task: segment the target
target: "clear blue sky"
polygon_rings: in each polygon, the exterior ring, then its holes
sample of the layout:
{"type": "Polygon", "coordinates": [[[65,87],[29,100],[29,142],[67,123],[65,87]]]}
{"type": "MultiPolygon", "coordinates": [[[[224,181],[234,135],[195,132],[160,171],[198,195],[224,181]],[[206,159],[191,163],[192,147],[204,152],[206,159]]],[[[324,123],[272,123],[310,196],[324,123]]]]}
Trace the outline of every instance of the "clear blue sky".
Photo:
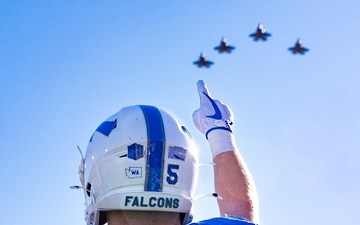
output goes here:
{"type": "MultiPolygon", "coordinates": [[[[239,149],[253,174],[259,194],[262,225],[345,224],[359,224],[360,180],[360,106],[359,42],[360,2],[356,0],[340,1],[331,0],[277,1],[236,0],[130,1],[88,1],[2,0],[0,4],[0,110],[1,192],[0,216],[2,224],[85,224],[83,216],[84,205],[81,191],[70,190],[68,186],[79,184],[77,171],[80,159],[76,144],[85,150],[90,136],[101,122],[124,106],[139,104],[151,104],[171,111],[188,127],[200,149],[200,162],[212,161],[207,143],[192,123],[191,113],[198,108],[196,81],[202,78],[207,84],[212,96],[225,102],[233,111],[235,116],[234,131],[239,149]],[[272,35],[267,42],[254,42],[248,37],[260,22],[272,35]],[[224,35],[236,49],[232,54],[220,54],[213,50],[224,35]],[[293,55],[286,49],[293,45],[298,37],[310,51],[306,56],[293,55]],[[216,64],[209,69],[199,69],[191,63],[199,57],[201,51],[216,64]]],[[[195,221],[218,215],[216,201],[210,198],[198,200],[195,205],[195,221]]],[[[213,192],[212,167],[202,167],[197,194],[213,192]]]]}

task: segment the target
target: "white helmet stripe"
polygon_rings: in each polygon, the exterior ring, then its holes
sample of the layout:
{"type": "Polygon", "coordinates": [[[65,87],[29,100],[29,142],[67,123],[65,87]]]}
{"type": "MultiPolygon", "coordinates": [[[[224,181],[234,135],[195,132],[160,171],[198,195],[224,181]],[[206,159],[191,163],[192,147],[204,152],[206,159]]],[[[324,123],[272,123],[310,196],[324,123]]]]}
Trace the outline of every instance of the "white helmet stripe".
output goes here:
{"type": "Polygon", "coordinates": [[[161,114],[158,108],[151,106],[140,105],[144,115],[147,129],[147,133],[148,141],[146,155],[146,174],[144,187],[144,191],[162,192],[163,184],[164,154],[165,156],[165,135],[164,126],[161,114]]]}

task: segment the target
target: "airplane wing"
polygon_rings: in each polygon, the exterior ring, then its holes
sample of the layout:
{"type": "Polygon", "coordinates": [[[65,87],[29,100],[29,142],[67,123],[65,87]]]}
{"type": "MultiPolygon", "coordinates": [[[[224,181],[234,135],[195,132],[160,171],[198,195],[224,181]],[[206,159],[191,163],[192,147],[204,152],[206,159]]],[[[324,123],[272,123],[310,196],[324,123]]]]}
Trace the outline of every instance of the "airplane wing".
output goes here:
{"type": "Polygon", "coordinates": [[[249,35],[249,37],[253,37],[257,34],[255,33],[253,33],[249,35]]]}
{"type": "Polygon", "coordinates": [[[297,53],[295,49],[295,47],[291,47],[287,49],[293,53],[291,54],[296,54],[297,53]]]}
{"type": "Polygon", "coordinates": [[[304,51],[306,52],[310,50],[307,48],[303,48],[303,52],[304,51]]]}

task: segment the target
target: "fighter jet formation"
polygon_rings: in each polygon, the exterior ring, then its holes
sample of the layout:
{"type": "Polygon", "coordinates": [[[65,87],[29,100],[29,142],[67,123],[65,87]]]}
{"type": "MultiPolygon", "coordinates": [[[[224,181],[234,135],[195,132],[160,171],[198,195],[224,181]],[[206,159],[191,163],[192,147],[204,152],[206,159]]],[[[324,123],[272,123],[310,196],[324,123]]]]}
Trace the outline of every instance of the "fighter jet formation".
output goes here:
{"type": "MultiPolygon", "coordinates": [[[[256,42],[260,40],[263,41],[267,41],[270,36],[271,38],[271,33],[266,32],[264,27],[263,24],[259,23],[254,33],[249,34],[249,37],[254,39],[253,40],[256,42]]],[[[234,46],[230,45],[226,38],[222,37],[220,44],[213,49],[216,51],[218,51],[218,53],[232,53],[232,52],[235,48],[234,46]]],[[[302,42],[299,38],[293,47],[289,47],[288,50],[292,52],[294,55],[297,54],[304,55],[307,51],[308,53],[309,49],[304,47],[303,48],[302,42]]],[[[199,58],[197,61],[192,62],[200,68],[204,67],[206,68],[210,68],[210,66],[214,64],[214,62],[207,60],[205,54],[201,53],[199,58]]]]}
{"type": "Polygon", "coordinates": [[[302,42],[299,38],[297,41],[298,42],[296,42],[294,47],[291,47],[287,49],[292,52],[294,54],[299,54],[303,55],[308,51],[310,50],[304,47],[303,46],[302,42]]]}
{"type": "Polygon", "coordinates": [[[260,22],[255,33],[250,34],[249,37],[251,37],[255,40],[254,41],[262,40],[263,41],[267,41],[267,38],[271,36],[271,34],[266,32],[263,25],[260,22]]]}

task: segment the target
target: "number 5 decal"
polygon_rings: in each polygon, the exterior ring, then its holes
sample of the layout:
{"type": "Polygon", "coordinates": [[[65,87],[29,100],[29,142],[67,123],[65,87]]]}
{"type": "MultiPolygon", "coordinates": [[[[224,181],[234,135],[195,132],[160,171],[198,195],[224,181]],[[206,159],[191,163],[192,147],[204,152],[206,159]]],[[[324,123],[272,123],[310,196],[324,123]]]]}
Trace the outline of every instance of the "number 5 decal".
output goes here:
{"type": "Polygon", "coordinates": [[[172,164],[168,164],[168,168],[167,171],[168,175],[166,179],[166,180],[168,184],[175,185],[178,181],[178,173],[173,170],[177,170],[179,169],[179,165],[172,164]]]}

